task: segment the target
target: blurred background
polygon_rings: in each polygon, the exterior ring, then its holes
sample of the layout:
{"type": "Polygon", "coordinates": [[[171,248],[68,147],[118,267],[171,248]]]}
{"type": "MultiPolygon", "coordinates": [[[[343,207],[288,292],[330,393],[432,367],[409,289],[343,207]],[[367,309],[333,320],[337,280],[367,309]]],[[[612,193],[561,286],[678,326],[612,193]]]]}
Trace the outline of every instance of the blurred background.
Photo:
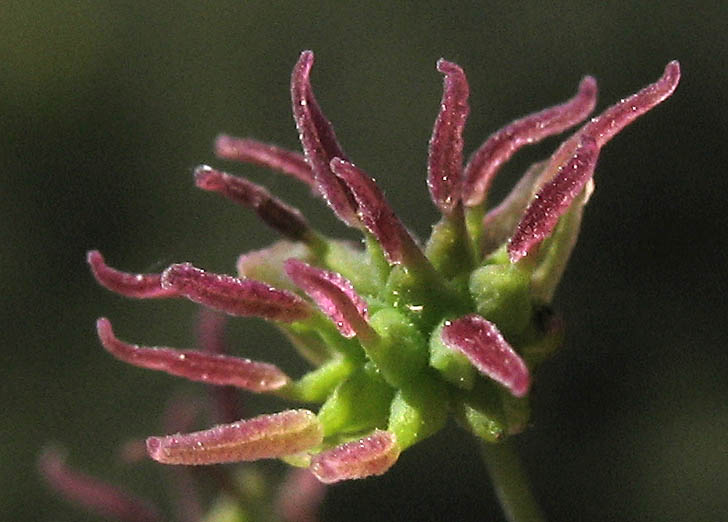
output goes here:
{"type": "MultiPolygon", "coordinates": [[[[437,217],[425,187],[426,148],[441,95],[442,79],[434,64],[442,56],[465,67],[471,86],[471,113],[466,132],[466,154],[472,152],[489,134],[512,119],[569,98],[583,74],[595,74],[600,84],[599,110],[658,78],[669,59],[680,59],[684,77],[674,97],[620,134],[601,154],[596,176],[597,189],[586,211],[581,239],[555,302],[568,324],[567,346],[538,373],[533,392],[532,428],[517,438],[535,490],[550,520],[720,520],[728,517],[728,370],[726,305],[728,92],[725,65],[728,58],[728,8],[724,2],[460,2],[173,1],[143,2],[4,0],[0,5],[0,225],[1,345],[0,512],[3,520],[95,520],[52,496],[35,472],[37,453],[50,441],[68,448],[70,463],[168,505],[159,467],[149,463],[133,467],[119,462],[118,447],[131,438],[160,432],[160,416],[170,395],[203,387],[116,362],[99,347],[93,321],[101,315],[111,317],[119,337],[138,343],[194,347],[195,306],[186,302],[135,302],[118,297],[95,285],[84,261],[87,249],[99,248],[112,266],[131,271],[156,271],[173,262],[189,261],[213,271],[233,272],[236,255],[277,239],[250,213],[194,188],[190,171],[199,163],[211,163],[252,179],[303,210],[316,227],[354,238],[308,190],[291,180],[255,167],[231,165],[213,158],[210,146],[218,132],[255,137],[293,148],[299,146],[289,107],[289,73],[301,49],[314,49],[317,59],[313,80],[318,97],[349,155],[380,182],[394,206],[414,232],[425,237],[437,217]]],[[[399,464],[385,477],[332,487],[323,510],[323,520],[503,520],[473,441],[452,427],[403,454],[399,464]]],[[[283,337],[255,320],[234,320],[229,331],[234,352],[270,361],[293,373],[303,371],[283,337]]],[[[502,194],[531,162],[547,157],[560,141],[554,138],[518,154],[502,173],[495,193],[502,194]]],[[[282,409],[282,403],[245,397],[251,413],[282,409]]]]}

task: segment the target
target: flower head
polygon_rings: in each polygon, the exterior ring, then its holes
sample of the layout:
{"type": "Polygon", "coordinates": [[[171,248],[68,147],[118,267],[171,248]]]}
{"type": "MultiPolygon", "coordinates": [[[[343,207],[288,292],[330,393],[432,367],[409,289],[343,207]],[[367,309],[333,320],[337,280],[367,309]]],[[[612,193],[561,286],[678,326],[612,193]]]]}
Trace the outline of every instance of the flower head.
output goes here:
{"type": "Polygon", "coordinates": [[[253,140],[220,135],[215,146],[219,157],[267,166],[296,178],[325,200],[340,220],[363,233],[364,248],[332,239],[311,228],[302,214],[250,181],[204,166],[195,169],[196,186],[219,194],[255,212],[266,224],[287,238],[264,250],[240,256],[237,276],[213,274],[186,263],[174,264],[159,274],[129,274],[109,267],[99,252],[90,252],[87,259],[97,280],[112,291],[134,298],[184,298],[234,316],[257,316],[276,324],[315,368],[296,380],[273,365],[225,354],[132,345],[117,339],[107,318],[97,323],[101,344],[114,356],[131,364],[206,383],[274,394],[295,402],[317,405],[315,411],[300,408],[245,419],[197,432],[149,437],[146,444],[149,456],[162,463],[194,465],[276,458],[310,469],[319,480],[326,483],[381,474],[394,464],[402,451],[440,429],[451,412],[467,430],[492,443],[521,430],[528,420],[528,398],[536,366],[559,346],[562,324],[548,306],[577,236],[581,214],[592,189],[592,179],[600,149],[629,123],[667,98],[677,86],[680,74],[678,62],[670,62],[659,80],[588,121],[547,160],[531,167],[501,204],[488,207],[488,190],[501,165],[522,147],[560,133],[584,120],[596,105],[596,80],[585,76],[571,100],[513,122],[490,136],[463,166],[463,131],[468,113],[469,86],[463,69],[451,62],[439,59],[436,69],[444,75],[444,91],[429,146],[427,182],[432,201],[443,215],[423,247],[418,243],[392,209],[374,180],[346,156],[313,93],[310,79],[314,54],[305,50],[294,67],[291,83],[293,114],[304,154],[299,154],[253,140]]]}

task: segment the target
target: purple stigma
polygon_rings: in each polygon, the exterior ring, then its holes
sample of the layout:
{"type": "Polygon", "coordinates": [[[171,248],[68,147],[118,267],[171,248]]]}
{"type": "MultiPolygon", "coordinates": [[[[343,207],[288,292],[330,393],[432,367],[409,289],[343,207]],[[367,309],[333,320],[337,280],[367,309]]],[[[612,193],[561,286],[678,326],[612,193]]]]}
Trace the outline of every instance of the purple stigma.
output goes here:
{"type": "Polygon", "coordinates": [[[103,257],[99,251],[93,250],[87,253],[87,261],[90,266],[93,275],[97,282],[111,291],[127,297],[145,299],[174,297],[178,295],[175,290],[161,287],[161,274],[136,274],[119,271],[106,265],[103,257]]]}
{"type": "Polygon", "coordinates": [[[264,188],[243,178],[237,177],[214,169],[205,165],[196,168],[194,172],[195,182],[198,187],[204,190],[215,192],[245,207],[253,210],[263,222],[281,234],[293,240],[302,240],[310,234],[309,225],[299,210],[288,205],[272,195],[264,188]]]}
{"type": "Polygon", "coordinates": [[[153,459],[164,464],[201,465],[234,462],[250,461],[267,458],[275,458],[295,454],[313,447],[321,443],[323,439],[322,429],[315,415],[311,411],[300,409],[258,416],[251,419],[216,426],[210,429],[196,432],[158,437],[149,437],[146,442],[148,455],[153,459]]]}
{"type": "Polygon", "coordinates": [[[337,216],[349,226],[356,228],[360,226],[356,211],[356,204],[351,194],[343,184],[331,171],[329,163],[334,157],[347,158],[337,140],[332,126],[319,107],[310,84],[310,72],[315,58],[311,51],[303,51],[294,69],[291,80],[291,93],[294,118],[306,160],[313,173],[317,188],[337,216]]]}
{"type": "Polygon", "coordinates": [[[297,152],[287,150],[274,145],[265,143],[252,139],[239,138],[226,135],[219,135],[215,141],[215,152],[217,156],[224,159],[263,166],[287,174],[301,181],[314,188],[315,184],[313,174],[304,156],[297,152]]]}
{"type": "Polygon", "coordinates": [[[226,275],[210,273],[195,267],[188,263],[172,265],[162,273],[162,286],[166,289],[171,289],[195,302],[234,316],[253,316],[283,322],[292,322],[310,317],[311,307],[298,296],[285,290],[277,289],[259,281],[248,279],[240,279],[226,275]]]}
{"type": "Polygon", "coordinates": [[[464,355],[478,371],[506,387],[515,397],[523,397],[528,393],[530,385],[530,375],[526,364],[505,339],[495,325],[477,314],[471,314],[452,321],[447,321],[442,330],[441,339],[446,346],[464,355]]]}
{"type": "Polygon", "coordinates": [[[489,188],[500,167],[523,146],[536,143],[551,135],[558,134],[584,120],[594,108],[597,100],[597,85],[594,77],[588,76],[581,80],[577,94],[571,99],[564,103],[524,117],[513,122],[495,133],[473,154],[465,168],[463,194],[464,203],[468,206],[476,206],[484,202],[489,188]]]}
{"type": "Polygon", "coordinates": [[[372,329],[368,323],[367,303],[356,292],[351,282],[336,272],[327,271],[314,267],[296,259],[288,259],[285,263],[284,268],[291,280],[303,290],[334,323],[341,335],[347,338],[358,336],[365,341],[377,336],[372,329]]]}
{"type": "Polygon", "coordinates": [[[393,432],[376,430],[370,435],[358,440],[345,443],[314,456],[310,468],[313,473],[320,481],[328,484],[346,480],[363,478],[383,474],[398,460],[400,450],[393,432]]]}
{"type": "Polygon", "coordinates": [[[289,377],[274,365],[226,355],[190,350],[179,350],[163,347],[144,347],[126,343],[115,337],[110,320],[101,317],[97,322],[97,331],[100,340],[105,349],[115,357],[132,365],[147,369],[157,370],[194,381],[223,386],[231,386],[256,392],[274,391],[286,386],[290,381],[289,377]]]}
{"type": "Polygon", "coordinates": [[[437,70],[445,75],[442,100],[429,145],[427,184],[433,201],[443,214],[449,215],[460,200],[463,153],[463,132],[469,111],[468,100],[469,88],[466,76],[462,69],[454,63],[441,59],[437,63],[437,70]]]}
{"type": "Polygon", "coordinates": [[[591,137],[584,135],[580,145],[576,150],[572,158],[560,168],[554,178],[542,186],[531,203],[527,208],[508,243],[508,250],[511,262],[515,263],[527,254],[545,238],[549,236],[562,215],[567,212],[571,204],[583,189],[588,180],[592,177],[599,151],[596,143],[591,137]]]}

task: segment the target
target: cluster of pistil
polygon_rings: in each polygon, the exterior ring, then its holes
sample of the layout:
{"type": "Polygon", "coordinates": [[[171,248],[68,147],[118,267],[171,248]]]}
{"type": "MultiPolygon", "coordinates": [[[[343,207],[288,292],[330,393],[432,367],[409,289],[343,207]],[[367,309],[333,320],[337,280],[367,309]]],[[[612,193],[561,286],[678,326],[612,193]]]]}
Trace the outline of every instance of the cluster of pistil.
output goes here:
{"type": "Polygon", "coordinates": [[[285,238],[266,249],[240,256],[237,276],[213,274],[187,263],[174,264],[159,274],[131,274],[109,267],[97,250],[87,254],[95,279],[114,292],[133,298],[184,298],[230,315],[263,317],[280,328],[315,369],[295,380],[273,365],[221,353],[132,345],[117,339],[107,318],[97,320],[98,335],[104,348],[124,362],[205,383],[273,394],[304,404],[319,404],[317,412],[300,408],[219,425],[204,431],[147,438],[147,454],[161,463],[196,465],[278,458],[308,469],[326,483],[381,474],[393,465],[402,450],[440,429],[450,414],[474,434],[493,443],[523,428],[527,419],[527,399],[535,366],[560,343],[560,323],[547,307],[573,245],[600,149],[629,123],[667,98],[679,83],[679,63],[669,63],[660,79],[586,123],[547,160],[532,167],[499,205],[487,209],[488,189],[500,167],[521,147],[562,132],[584,120],[596,105],[596,81],[584,77],[575,96],[566,102],[515,121],[492,135],[463,166],[463,131],[468,113],[469,84],[461,67],[441,59],[436,67],[444,76],[444,92],[429,146],[427,181],[432,200],[443,215],[422,247],[397,217],[374,180],[348,159],[314,96],[309,78],[314,54],[303,51],[293,71],[291,85],[293,111],[303,155],[253,140],[222,136],[215,143],[220,158],[267,166],[296,178],[322,197],[340,220],[364,234],[364,248],[331,239],[311,228],[302,214],[255,183],[202,165],[194,173],[196,185],[247,207],[285,238]]]}

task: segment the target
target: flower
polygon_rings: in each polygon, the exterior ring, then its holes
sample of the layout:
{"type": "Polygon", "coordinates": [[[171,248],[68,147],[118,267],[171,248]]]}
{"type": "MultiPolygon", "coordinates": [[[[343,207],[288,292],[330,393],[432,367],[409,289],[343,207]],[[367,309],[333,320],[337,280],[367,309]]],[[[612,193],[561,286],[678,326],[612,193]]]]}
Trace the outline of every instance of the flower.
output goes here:
{"type": "Polygon", "coordinates": [[[463,131],[468,113],[469,85],[461,67],[441,58],[436,67],[445,77],[442,100],[429,145],[427,182],[432,201],[442,214],[424,248],[415,240],[391,208],[375,181],[348,159],[314,95],[310,80],[314,54],[305,50],[294,67],[291,83],[293,114],[303,150],[303,155],[249,139],[218,136],[215,149],[220,158],[268,166],[298,179],[322,197],[340,220],[363,233],[364,248],[330,238],[312,228],[301,213],[254,183],[204,165],[194,170],[196,186],[219,194],[250,209],[285,238],[266,249],[240,256],[237,276],[213,274],[187,263],[174,264],[159,274],[131,274],[111,268],[96,250],[87,259],[98,282],[116,293],[135,298],[184,298],[233,316],[265,318],[280,328],[315,369],[295,380],[273,365],[221,353],[132,345],[117,338],[108,319],[98,319],[98,335],[105,349],[124,362],[206,383],[277,395],[295,402],[320,405],[316,411],[298,408],[223,424],[199,432],[149,437],[145,444],[150,457],[162,463],[195,465],[277,458],[308,469],[324,484],[377,475],[389,470],[403,450],[441,429],[450,413],[476,436],[493,443],[522,430],[528,420],[528,397],[535,367],[559,346],[562,324],[548,306],[577,236],[583,208],[593,189],[592,178],[600,149],[624,127],[671,95],[681,77],[678,62],[669,62],[661,78],[585,123],[546,160],[531,167],[502,202],[488,209],[488,190],[501,165],[522,147],[580,124],[596,106],[596,80],[585,76],[571,100],[513,122],[489,137],[463,167],[463,131]]]}

